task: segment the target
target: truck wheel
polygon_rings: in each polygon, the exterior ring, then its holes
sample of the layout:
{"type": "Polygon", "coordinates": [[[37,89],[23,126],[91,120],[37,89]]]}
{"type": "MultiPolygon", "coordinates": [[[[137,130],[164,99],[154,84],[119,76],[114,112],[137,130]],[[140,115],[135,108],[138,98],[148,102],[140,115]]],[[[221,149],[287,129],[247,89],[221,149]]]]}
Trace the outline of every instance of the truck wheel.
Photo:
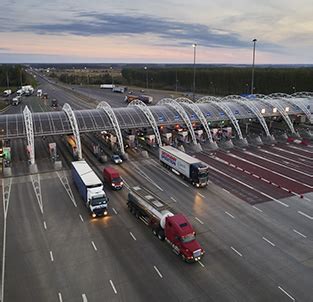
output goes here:
{"type": "Polygon", "coordinates": [[[157,232],[154,228],[152,231],[152,233],[156,236],[157,236],[157,232]]]}
{"type": "Polygon", "coordinates": [[[163,234],[159,232],[158,231],[158,236],[159,240],[164,241],[165,238],[163,234]]]}
{"type": "Polygon", "coordinates": [[[186,257],[182,254],[181,253],[182,260],[186,262],[186,257]]]}

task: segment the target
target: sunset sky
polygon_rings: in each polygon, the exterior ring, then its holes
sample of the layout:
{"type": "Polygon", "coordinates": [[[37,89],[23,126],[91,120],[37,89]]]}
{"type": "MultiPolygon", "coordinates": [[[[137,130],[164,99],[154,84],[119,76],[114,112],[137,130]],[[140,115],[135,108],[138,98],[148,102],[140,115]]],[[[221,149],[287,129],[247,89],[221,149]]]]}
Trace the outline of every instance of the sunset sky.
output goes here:
{"type": "Polygon", "coordinates": [[[135,0],[129,1],[123,0],[107,1],[92,0],[86,1],[78,0],[56,1],[22,0],[0,0],[1,15],[0,20],[0,63],[19,62],[60,62],[87,62],[168,63],[193,63],[192,43],[197,43],[197,63],[213,63],[250,64],[252,59],[252,39],[257,37],[256,64],[313,64],[313,0],[302,0],[296,1],[284,0],[239,0],[235,1],[225,0],[214,1],[196,0],[191,1],[181,0],[165,0],[151,1],[135,0]]]}

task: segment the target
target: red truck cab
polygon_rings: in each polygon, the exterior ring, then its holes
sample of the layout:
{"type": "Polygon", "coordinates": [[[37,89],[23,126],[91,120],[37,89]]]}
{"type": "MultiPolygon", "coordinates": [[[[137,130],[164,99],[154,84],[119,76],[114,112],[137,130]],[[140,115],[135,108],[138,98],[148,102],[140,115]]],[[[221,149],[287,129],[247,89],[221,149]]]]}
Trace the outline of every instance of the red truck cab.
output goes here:
{"type": "Polygon", "coordinates": [[[123,182],[120,176],[118,171],[112,167],[105,167],[103,170],[103,176],[104,180],[113,190],[117,190],[122,189],[123,185],[123,182]]]}
{"type": "Polygon", "coordinates": [[[172,245],[174,251],[181,255],[186,262],[190,262],[199,261],[203,255],[204,251],[196,239],[196,234],[193,228],[184,215],[180,214],[174,214],[176,215],[166,217],[166,221],[164,231],[166,241],[172,245]]]}

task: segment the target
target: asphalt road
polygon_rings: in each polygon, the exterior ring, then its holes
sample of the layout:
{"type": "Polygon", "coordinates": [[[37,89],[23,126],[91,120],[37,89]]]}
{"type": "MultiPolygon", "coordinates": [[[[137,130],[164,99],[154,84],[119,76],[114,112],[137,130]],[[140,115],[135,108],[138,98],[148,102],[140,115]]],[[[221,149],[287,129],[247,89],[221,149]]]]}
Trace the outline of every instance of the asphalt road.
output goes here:
{"type": "MultiPolygon", "coordinates": [[[[40,174],[29,175],[24,149],[25,141],[12,141],[13,171],[16,177],[2,179],[1,235],[2,249],[2,285],[4,301],[192,301],[312,301],[313,255],[313,190],[307,190],[302,199],[292,192],[288,192],[224,162],[226,160],[236,160],[237,167],[256,167],[245,159],[260,166],[253,172],[259,172],[269,168],[268,162],[239,150],[232,150],[228,153],[219,151],[213,156],[203,153],[196,155],[210,164],[210,182],[206,188],[197,189],[160,165],[154,156],[144,160],[140,153],[132,152],[128,161],[117,167],[126,183],[122,191],[115,192],[105,187],[110,199],[109,217],[97,219],[91,219],[72,181],[68,168],[71,156],[62,138],[36,139],[36,157],[40,174]],[[163,198],[178,212],[184,213],[196,229],[198,238],[206,253],[201,263],[187,264],[174,254],[166,243],[159,241],[144,224],[129,213],[126,204],[128,188],[137,185],[145,186],[163,198]],[[48,156],[47,143],[53,140],[57,142],[61,159],[64,163],[64,169],[56,172],[48,156]]],[[[294,170],[313,174],[311,149],[298,146],[280,145],[245,150],[276,162],[271,165],[273,172],[265,171],[276,180],[279,172],[285,184],[287,172],[302,184],[292,181],[295,190],[304,188],[310,177],[294,170]],[[279,165],[284,164],[293,169],[284,168],[279,165]]],[[[86,100],[47,83],[42,84],[52,97],[59,98],[59,102],[70,102],[74,109],[84,108],[86,100]]],[[[84,156],[100,174],[104,165],[96,162],[88,148],[83,148],[84,156]]],[[[38,99],[30,97],[28,102],[33,111],[48,110],[50,104],[38,103],[38,99]]]]}

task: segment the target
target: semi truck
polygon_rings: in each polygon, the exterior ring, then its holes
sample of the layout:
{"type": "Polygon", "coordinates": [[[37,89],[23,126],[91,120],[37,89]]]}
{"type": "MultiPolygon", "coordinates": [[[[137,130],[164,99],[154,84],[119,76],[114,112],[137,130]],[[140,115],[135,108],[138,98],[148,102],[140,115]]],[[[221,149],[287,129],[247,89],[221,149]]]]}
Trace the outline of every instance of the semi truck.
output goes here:
{"type": "Polygon", "coordinates": [[[127,87],[117,86],[115,87],[113,87],[112,90],[113,92],[120,93],[125,93],[127,91],[127,87]]]}
{"type": "Polygon", "coordinates": [[[72,176],[75,184],[82,198],[92,217],[94,218],[98,216],[106,216],[108,213],[107,209],[108,199],[105,192],[104,193],[103,184],[99,178],[91,168],[85,160],[78,161],[72,162],[72,176]]]}
{"type": "Polygon", "coordinates": [[[147,225],[151,229],[153,234],[158,237],[162,241],[166,241],[172,248],[174,253],[181,256],[184,261],[189,262],[195,262],[200,260],[204,254],[204,251],[196,239],[196,233],[191,225],[183,214],[175,214],[172,208],[157,196],[145,188],[140,186],[131,187],[128,197],[127,205],[131,213],[133,214],[147,225]]]}
{"type": "Polygon", "coordinates": [[[100,87],[100,89],[112,89],[116,86],[113,84],[101,84],[100,87]]]}
{"type": "Polygon", "coordinates": [[[129,103],[132,102],[132,101],[137,99],[141,101],[146,104],[151,104],[153,100],[153,97],[152,96],[144,95],[131,95],[133,94],[125,96],[125,102],[129,103]]]}
{"type": "Polygon", "coordinates": [[[14,97],[11,101],[11,105],[17,106],[20,102],[21,103],[22,98],[20,97],[22,96],[18,96],[14,97]]]}
{"type": "Polygon", "coordinates": [[[12,90],[10,89],[8,89],[3,92],[3,96],[5,96],[6,97],[11,95],[12,94],[12,90]]]}
{"type": "Polygon", "coordinates": [[[191,182],[194,186],[199,187],[206,187],[208,180],[208,165],[198,159],[191,156],[171,146],[159,146],[159,159],[164,166],[170,169],[175,173],[179,175],[182,175],[184,179],[186,179],[191,182]]]}

